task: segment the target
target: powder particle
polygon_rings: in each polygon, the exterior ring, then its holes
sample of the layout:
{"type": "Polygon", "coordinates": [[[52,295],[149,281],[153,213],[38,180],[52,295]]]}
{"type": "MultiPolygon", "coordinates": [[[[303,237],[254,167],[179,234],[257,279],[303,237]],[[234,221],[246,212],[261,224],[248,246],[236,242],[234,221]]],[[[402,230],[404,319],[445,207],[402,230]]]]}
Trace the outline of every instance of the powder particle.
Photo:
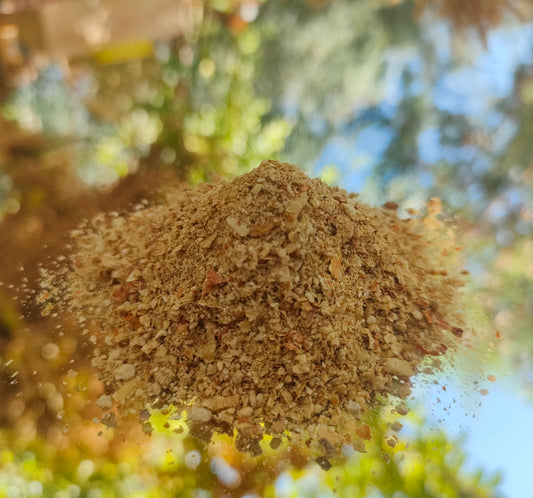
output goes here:
{"type": "Polygon", "coordinates": [[[317,464],[324,470],[327,471],[331,469],[332,465],[331,462],[325,457],[321,456],[316,459],[317,464]]]}
{"type": "Polygon", "coordinates": [[[396,376],[401,377],[409,377],[415,374],[413,366],[410,362],[399,358],[386,358],[384,362],[384,369],[389,373],[396,376]]]}
{"type": "Polygon", "coordinates": [[[366,424],[362,425],[356,429],[356,434],[362,439],[366,440],[370,440],[372,437],[371,428],[366,424]]]}
{"type": "Polygon", "coordinates": [[[103,394],[97,399],[96,404],[99,407],[105,410],[108,410],[112,408],[112,400],[110,396],[103,394]]]}
{"type": "Polygon", "coordinates": [[[270,445],[272,449],[277,449],[282,443],[282,437],[278,435],[272,438],[270,442],[270,445]]]}
{"type": "Polygon", "coordinates": [[[129,364],[122,364],[115,369],[114,374],[116,380],[121,381],[128,380],[134,377],[135,373],[135,368],[133,365],[129,364]]]}
{"type": "MultiPolygon", "coordinates": [[[[102,422],[106,427],[111,428],[115,428],[117,427],[117,423],[115,414],[112,412],[107,412],[102,418],[102,422]]],[[[99,435],[101,435],[100,432],[99,435]]]]}
{"type": "MultiPolygon", "coordinates": [[[[295,166],[267,160],[252,172],[225,183],[201,185],[195,189],[182,185],[169,192],[165,205],[142,207],[125,216],[114,214],[98,217],[72,234],[74,248],[69,267],[44,290],[93,326],[91,332],[96,338],[95,366],[119,410],[140,410],[152,403],[186,408],[195,432],[208,440],[213,430],[232,434],[237,429],[237,447],[256,453],[264,432],[275,435],[285,431],[314,433],[328,427],[322,448],[350,442],[363,451],[353,437],[370,438],[370,428],[359,421],[363,412],[389,394],[405,399],[410,393],[410,380],[424,358],[442,355],[456,343],[464,327],[458,314],[458,288],[463,285],[455,246],[437,218],[441,204],[432,199],[427,218],[400,219],[392,202],[380,210],[357,202],[357,196],[308,177],[295,166]]],[[[395,411],[408,413],[403,403],[395,411]]]]}
{"type": "Polygon", "coordinates": [[[410,410],[405,404],[406,403],[400,403],[395,407],[395,411],[399,414],[404,416],[408,414],[410,410]]]}
{"type": "Polygon", "coordinates": [[[197,406],[194,406],[189,409],[188,414],[189,419],[195,422],[201,422],[206,423],[210,421],[212,417],[212,413],[208,409],[197,406]]]}
{"type": "Polygon", "coordinates": [[[396,436],[392,435],[393,436],[388,436],[385,440],[386,443],[389,447],[394,448],[396,445],[398,441],[398,439],[396,436]]]}
{"type": "Polygon", "coordinates": [[[390,428],[392,431],[399,432],[403,428],[403,424],[402,423],[398,421],[395,421],[390,424],[390,428]]]}

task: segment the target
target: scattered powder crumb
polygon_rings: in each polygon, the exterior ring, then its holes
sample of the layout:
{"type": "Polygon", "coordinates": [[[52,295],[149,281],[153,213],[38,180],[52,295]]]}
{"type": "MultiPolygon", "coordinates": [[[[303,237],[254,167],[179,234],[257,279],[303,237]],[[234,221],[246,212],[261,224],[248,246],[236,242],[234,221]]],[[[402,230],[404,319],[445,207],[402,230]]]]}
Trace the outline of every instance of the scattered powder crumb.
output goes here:
{"type": "Polygon", "coordinates": [[[394,421],[394,422],[390,424],[390,428],[392,431],[399,432],[403,428],[403,424],[399,421],[394,421]]]}
{"type": "Polygon", "coordinates": [[[153,431],[153,426],[148,422],[144,422],[141,427],[143,432],[146,434],[151,434],[153,431]]]}
{"type": "Polygon", "coordinates": [[[282,444],[282,437],[278,435],[276,435],[271,439],[270,444],[271,448],[275,450],[276,449],[282,444]]]}
{"type": "Polygon", "coordinates": [[[385,441],[386,443],[389,447],[394,448],[396,445],[398,441],[398,440],[397,436],[393,435],[391,435],[387,437],[386,436],[385,441]]]}
{"type": "MultiPolygon", "coordinates": [[[[395,411],[399,414],[404,416],[408,414],[410,410],[409,409],[404,403],[400,403],[395,407],[395,411]]],[[[437,401],[440,402],[440,400],[441,399],[437,398],[437,401]]]]}
{"type": "Polygon", "coordinates": [[[331,469],[332,465],[328,459],[323,456],[321,456],[316,459],[317,464],[324,470],[327,471],[331,469]]]}
{"type": "Polygon", "coordinates": [[[103,394],[97,399],[96,404],[96,405],[104,410],[108,410],[112,408],[112,400],[110,396],[108,395],[103,394]]]}
{"type": "Polygon", "coordinates": [[[135,368],[133,365],[129,364],[122,364],[115,369],[114,374],[116,379],[120,381],[121,380],[128,380],[134,377],[135,373],[135,368]]]}
{"type": "Polygon", "coordinates": [[[372,437],[371,429],[367,424],[363,424],[356,429],[356,434],[362,439],[366,440],[370,440],[372,437]]]}
{"type": "MultiPolygon", "coordinates": [[[[119,412],[172,405],[187,410],[192,433],[207,440],[214,431],[231,434],[237,429],[236,447],[256,454],[264,432],[273,436],[271,447],[280,446],[283,432],[316,434],[324,456],[318,463],[323,469],[330,465],[326,458],[347,442],[358,451],[366,451],[361,440],[371,439],[372,430],[360,420],[365,411],[390,395],[403,400],[411,394],[411,378],[425,358],[441,356],[456,345],[465,328],[460,315],[460,288],[464,283],[457,249],[451,235],[439,219],[440,203],[432,198],[426,217],[399,219],[394,202],[377,209],[358,202],[356,195],[307,177],[298,167],[267,160],[256,169],[229,182],[191,187],[181,185],[169,192],[164,205],[142,206],[126,215],[101,215],[72,233],[74,252],[43,284],[45,314],[55,306],[68,309],[79,318],[95,347],[94,362],[106,389],[96,404],[107,411],[114,405],[119,412]]],[[[101,420],[112,428],[117,422],[109,410],[101,420]]],[[[404,416],[409,410],[402,402],[394,410],[404,416]]],[[[146,421],[142,429],[151,431],[146,421]]]]}
{"type": "Polygon", "coordinates": [[[114,413],[112,412],[107,412],[102,418],[102,423],[107,426],[105,427],[112,428],[116,428],[117,424],[116,417],[114,413]]]}

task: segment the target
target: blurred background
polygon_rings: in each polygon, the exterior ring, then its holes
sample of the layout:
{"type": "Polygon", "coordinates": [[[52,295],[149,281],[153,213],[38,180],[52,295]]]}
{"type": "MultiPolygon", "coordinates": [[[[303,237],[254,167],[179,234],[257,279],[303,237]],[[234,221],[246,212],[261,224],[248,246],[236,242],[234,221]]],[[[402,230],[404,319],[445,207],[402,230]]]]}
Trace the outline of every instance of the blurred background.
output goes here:
{"type": "Polygon", "coordinates": [[[530,0],[13,0],[0,0],[0,409],[0,497],[154,497],[158,496],[313,497],[531,497],[529,451],[533,444],[533,10],[530,0]],[[235,452],[227,440],[218,438],[207,447],[190,436],[172,413],[153,414],[151,429],[136,422],[116,427],[112,416],[103,421],[94,401],[103,393],[90,362],[91,347],[70,318],[42,317],[30,294],[38,288],[39,266],[65,253],[66,233],[84,219],[105,210],[123,211],[167,185],[224,179],[246,172],[268,157],[299,164],[309,175],[360,193],[363,201],[377,205],[394,200],[402,209],[421,208],[432,195],[442,198],[445,215],[457,230],[471,276],[472,314],[480,333],[452,367],[433,380],[419,379],[400,433],[392,433],[390,409],[373,412],[374,439],[326,473],[316,464],[307,465],[305,451],[289,444],[254,458],[235,452]]]}

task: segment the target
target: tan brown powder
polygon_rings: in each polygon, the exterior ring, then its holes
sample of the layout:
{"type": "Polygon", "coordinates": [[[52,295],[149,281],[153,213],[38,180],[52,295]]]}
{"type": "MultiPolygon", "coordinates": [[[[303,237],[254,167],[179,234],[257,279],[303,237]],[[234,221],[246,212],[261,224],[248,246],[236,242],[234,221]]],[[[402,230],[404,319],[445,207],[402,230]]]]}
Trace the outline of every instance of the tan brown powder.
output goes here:
{"type": "Polygon", "coordinates": [[[333,445],[371,437],[371,428],[359,421],[362,414],[382,396],[393,395],[404,400],[410,393],[410,380],[425,357],[443,355],[462,334],[457,294],[462,282],[455,247],[445,235],[437,218],[440,207],[435,199],[430,203],[426,219],[400,219],[392,202],[379,209],[357,202],[357,196],[307,177],[298,167],[267,160],[251,172],[226,183],[200,185],[196,190],[182,185],[169,193],[166,204],[138,209],[125,216],[106,215],[74,232],[71,267],[62,274],[61,298],[76,315],[98,324],[92,334],[97,347],[94,362],[108,391],[100,406],[139,410],[152,403],[187,408],[192,433],[208,439],[212,430],[230,433],[237,429],[237,447],[255,452],[263,433],[308,432],[333,445]]]}

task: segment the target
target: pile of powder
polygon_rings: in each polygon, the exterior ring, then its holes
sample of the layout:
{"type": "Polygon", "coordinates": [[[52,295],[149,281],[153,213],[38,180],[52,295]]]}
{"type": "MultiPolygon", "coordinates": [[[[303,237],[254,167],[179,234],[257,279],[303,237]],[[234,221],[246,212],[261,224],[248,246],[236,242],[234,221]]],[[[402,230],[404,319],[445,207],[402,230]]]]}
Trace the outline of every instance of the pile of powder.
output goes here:
{"type": "Polygon", "coordinates": [[[379,209],[357,202],[357,196],[308,177],[294,165],[265,161],[256,169],[229,182],[192,187],[180,186],[169,192],[165,205],[143,206],[126,215],[110,214],[97,218],[73,233],[73,251],[68,268],[56,275],[53,295],[91,327],[96,346],[94,363],[107,390],[97,403],[105,409],[142,410],[148,405],[186,408],[192,432],[209,438],[211,431],[237,433],[237,448],[255,451],[263,434],[305,433],[316,435],[327,447],[370,437],[369,427],[360,422],[361,414],[388,394],[403,399],[410,395],[410,380],[425,357],[443,355],[462,334],[457,290],[463,283],[455,246],[442,234],[435,201],[425,219],[400,219],[392,202],[379,209]]]}

